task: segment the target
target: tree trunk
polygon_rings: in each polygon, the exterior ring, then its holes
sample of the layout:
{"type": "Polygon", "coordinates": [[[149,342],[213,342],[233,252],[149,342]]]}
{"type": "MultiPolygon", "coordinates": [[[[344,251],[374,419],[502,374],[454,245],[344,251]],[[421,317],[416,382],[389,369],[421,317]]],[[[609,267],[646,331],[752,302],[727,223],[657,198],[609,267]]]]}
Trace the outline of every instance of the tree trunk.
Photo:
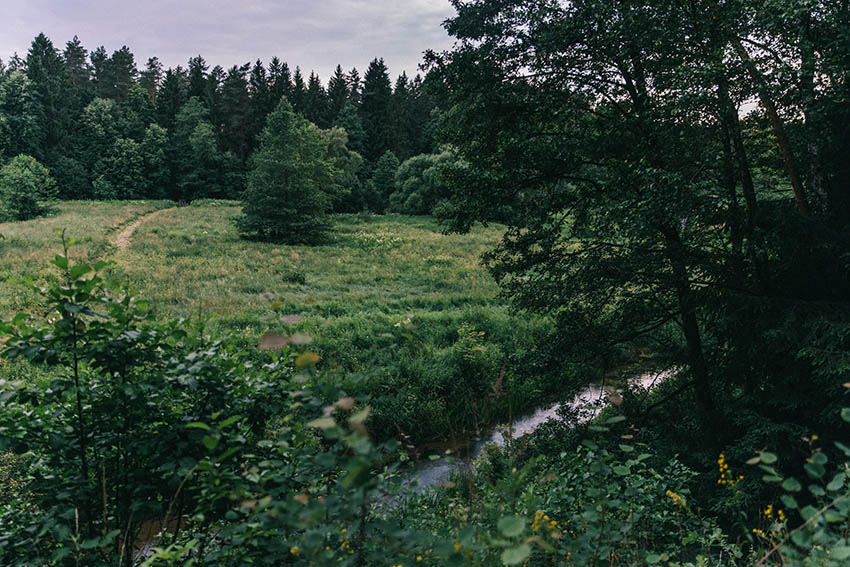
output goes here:
{"type": "Polygon", "coordinates": [[[731,36],[730,43],[743,62],[748,73],[757,87],[761,105],[765,108],[783,159],[784,168],[789,177],[800,214],[804,216],[810,216],[811,212],[806,199],[806,193],[794,161],[793,151],[784,130],[784,126],[777,109],[767,90],[766,82],[741,42],[737,37],[731,36]]]}

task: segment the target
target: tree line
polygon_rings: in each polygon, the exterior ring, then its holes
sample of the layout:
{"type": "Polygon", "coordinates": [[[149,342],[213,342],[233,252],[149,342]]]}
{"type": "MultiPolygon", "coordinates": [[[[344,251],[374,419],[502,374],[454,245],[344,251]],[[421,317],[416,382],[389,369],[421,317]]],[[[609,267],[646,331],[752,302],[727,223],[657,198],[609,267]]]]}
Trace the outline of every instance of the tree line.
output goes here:
{"type": "Polygon", "coordinates": [[[210,66],[201,55],[191,58],[186,66],[165,69],[157,57],[151,57],[140,71],[131,50],[125,46],[109,55],[103,46],[89,52],[76,36],[60,50],[42,33],[33,40],[25,59],[16,54],[0,66],[0,164],[22,155],[32,157],[47,168],[56,184],[52,196],[64,199],[104,199],[165,198],[183,202],[199,198],[240,198],[248,165],[268,116],[284,98],[295,112],[323,130],[338,126],[347,133],[347,147],[364,158],[348,179],[347,196],[333,201],[336,209],[353,211],[376,206],[388,199],[373,197],[372,175],[380,158],[403,160],[435,150],[431,125],[434,105],[421,76],[399,75],[393,83],[383,59],[373,59],[362,77],[356,68],[346,72],[339,65],[325,86],[314,71],[306,78],[299,66],[292,71],[287,63],[274,56],[266,66],[260,61],[230,67],[210,66]]]}

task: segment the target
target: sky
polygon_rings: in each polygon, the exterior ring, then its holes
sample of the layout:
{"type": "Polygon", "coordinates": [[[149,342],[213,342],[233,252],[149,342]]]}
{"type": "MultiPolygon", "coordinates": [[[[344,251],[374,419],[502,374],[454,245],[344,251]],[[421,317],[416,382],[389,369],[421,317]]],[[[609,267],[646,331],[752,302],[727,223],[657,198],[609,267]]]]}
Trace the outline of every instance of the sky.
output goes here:
{"type": "Polygon", "coordinates": [[[452,42],[440,24],[455,13],[448,0],[140,0],[134,2],[111,0],[0,0],[0,57],[5,61],[16,51],[24,58],[33,38],[42,31],[61,49],[76,34],[89,52],[103,44],[110,54],[124,45],[129,46],[140,70],[150,56],[157,56],[165,67],[183,65],[193,56],[201,54],[211,66],[218,64],[225,68],[259,59],[266,63],[276,55],[293,69],[299,64],[306,77],[314,69],[325,83],[338,63],[347,71],[357,66],[362,76],[369,62],[376,57],[383,57],[393,78],[403,71],[415,76],[425,49],[443,50],[452,42]]]}

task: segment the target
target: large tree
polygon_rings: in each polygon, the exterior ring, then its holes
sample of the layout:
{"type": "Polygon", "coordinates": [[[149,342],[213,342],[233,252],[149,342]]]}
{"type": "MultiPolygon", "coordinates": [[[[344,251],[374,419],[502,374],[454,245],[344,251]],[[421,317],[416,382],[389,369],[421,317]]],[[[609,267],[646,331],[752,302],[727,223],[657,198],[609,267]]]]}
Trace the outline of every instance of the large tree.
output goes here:
{"type": "MultiPolygon", "coordinates": [[[[754,3],[676,2],[662,0],[635,4],[603,0],[519,2],[515,0],[454,1],[459,14],[446,25],[459,42],[450,52],[430,56],[433,82],[443,107],[443,140],[456,146],[462,159],[449,173],[454,201],[444,212],[453,229],[466,230],[474,220],[503,220],[509,227],[501,244],[487,260],[503,290],[525,308],[556,316],[559,332],[551,349],[561,361],[609,363],[623,345],[648,344],[682,368],[677,395],[691,395],[706,426],[733,428],[729,404],[768,413],[779,422],[787,417],[775,412],[775,398],[795,403],[786,393],[802,388],[823,400],[836,393],[836,384],[823,382],[811,393],[814,375],[836,373],[840,363],[811,354],[841,344],[839,316],[816,302],[847,302],[847,267],[829,258],[848,244],[842,209],[824,205],[825,215],[814,225],[807,220],[817,175],[802,176],[793,140],[813,92],[821,119],[819,136],[831,145],[819,159],[838,148],[847,153],[847,111],[846,76],[824,63],[816,69],[814,91],[789,84],[786,78],[806,72],[805,45],[790,22],[783,32],[774,12],[766,25],[754,3]],[[750,164],[741,131],[739,102],[755,90],[762,108],[752,117],[777,143],[780,169],[763,176],[750,164]]],[[[847,176],[834,175],[848,160],[820,163],[825,195],[847,195],[847,176]]],[[[814,16],[824,30],[847,20],[846,12],[826,10],[814,16]]],[[[835,61],[848,50],[820,42],[815,49],[834,53],[835,61]]]]}
{"type": "Polygon", "coordinates": [[[390,123],[389,110],[392,91],[388,69],[383,59],[374,59],[370,64],[366,72],[360,97],[361,100],[359,110],[367,138],[364,151],[364,157],[373,163],[390,148],[392,133],[390,123]]]}
{"type": "Polygon", "coordinates": [[[322,241],[330,227],[327,213],[343,191],[341,180],[346,171],[356,167],[356,161],[345,146],[346,133],[339,129],[324,131],[294,112],[289,102],[283,98],[276,109],[268,117],[266,125],[259,138],[259,147],[252,157],[246,188],[242,199],[243,214],[239,221],[239,230],[245,237],[294,244],[313,244],[322,241]]]}

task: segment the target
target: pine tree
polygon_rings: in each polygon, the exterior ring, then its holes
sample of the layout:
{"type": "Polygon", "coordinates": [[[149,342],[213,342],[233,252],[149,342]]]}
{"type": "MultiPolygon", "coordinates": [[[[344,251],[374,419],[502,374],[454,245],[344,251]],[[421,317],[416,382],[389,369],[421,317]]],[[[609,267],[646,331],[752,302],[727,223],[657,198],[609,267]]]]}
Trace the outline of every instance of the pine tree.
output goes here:
{"type": "Polygon", "coordinates": [[[166,198],[170,180],[170,171],[166,153],[168,142],[168,135],[166,130],[157,124],[150,124],[146,130],[140,145],[140,151],[143,158],[146,182],[145,198],[166,198]]]}
{"type": "Polygon", "coordinates": [[[91,64],[92,76],[92,80],[94,84],[95,96],[102,98],[108,98],[111,94],[111,90],[112,80],[110,76],[109,57],[104,46],[99,46],[95,51],[91,52],[89,56],[91,64]]]}
{"type": "Polygon", "coordinates": [[[152,103],[156,104],[157,100],[157,94],[163,79],[163,66],[157,57],[150,57],[147,62],[144,70],[140,72],[139,83],[148,93],[152,103]]]}
{"type": "Polygon", "coordinates": [[[249,128],[251,114],[247,75],[251,64],[246,64],[240,67],[234,65],[228,72],[222,86],[221,98],[222,140],[223,149],[232,153],[244,162],[250,153],[253,142],[249,128]]]}
{"type": "Polygon", "coordinates": [[[304,109],[306,93],[306,88],[300,68],[297,65],[293,77],[293,85],[291,93],[290,102],[294,111],[298,113],[303,113],[304,109]]]}
{"type": "Polygon", "coordinates": [[[42,109],[33,85],[26,75],[20,71],[13,71],[0,78],[0,158],[15,156],[20,154],[31,155],[37,154],[44,145],[45,134],[42,109]]]}
{"type": "Polygon", "coordinates": [[[330,113],[330,106],[326,91],[323,87],[317,74],[312,71],[308,83],[307,91],[305,96],[303,113],[306,118],[321,128],[325,128],[329,127],[331,122],[330,113]]]}
{"type": "Polygon", "coordinates": [[[249,138],[253,141],[256,136],[262,129],[265,123],[266,115],[273,110],[274,106],[271,102],[271,91],[267,74],[262,62],[258,59],[251,70],[249,79],[250,111],[249,138]]]}
{"type": "Polygon", "coordinates": [[[390,120],[391,146],[394,154],[402,161],[408,159],[413,153],[413,140],[416,136],[413,114],[413,108],[414,102],[409,83],[406,73],[402,73],[397,79],[389,106],[390,120]]]}
{"type": "Polygon", "coordinates": [[[362,86],[359,71],[353,67],[347,76],[347,83],[349,94],[349,100],[355,108],[358,108],[361,102],[362,86]]]}
{"type": "Polygon", "coordinates": [[[73,104],[77,112],[86,106],[93,96],[91,81],[91,69],[88,63],[88,52],[83,46],[78,37],[74,36],[72,40],[67,42],[62,55],[66,74],[70,83],[74,98],[73,104]]]}
{"type": "Polygon", "coordinates": [[[274,109],[283,97],[290,98],[292,89],[292,79],[288,64],[280,61],[277,57],[273,57],[269,66],[269,79],[271,95],[271,100],[274,109]]]}
{"type": "Polygon", "coordinates": [[[240,231],[244,237],[293,244],[311,244],[321,241],[330,227],[326,214],[343,189],[340,182],[347,159],[345,147],[345,134],[340,130],[324,132],[294,111],[287,99],[282,99],[275,111],[269,115],[266,126],[260,136],[258,149],[253,156],[246,189],[243,196],[243,214],[238,223],[240,231]]]}
{"type": "Polygon", "coordinates": [[[350,94],[349,92],[348,79],[343,71],[341,66],[338,64],[333,75],[329,80],[327,92],[330,103],[331,111],[331,115],[335,117],[338,116],[343,106],[348,99],[350,94]]]}
{"type": "Polygon", "coordinates": [[[334,127],[339,127],[346,131],[348,138],[348,146],[353,152],[362,153],[365,140],[365,131],[357,111],[351,102],[346,100],[342,108],[334,121],[334,127]]]}
{"type": "Polygon", "coordinates": [[[109,86],[109,96],[113,98],[118,102],[122,102],[127,96],[130,89],[136,81],[138,75],[138,71],[136,67],[133,55],[128,46],[123,46],[114,52],[108,62],[109,71],[108,75],[111,82],[109,86]]]}
{"type": "Polygon", "coordinates": [[[189,59],[188,64],[188,89],[187,94],[188,98],[195,97],[202,101],[206,101],[207,91],[207,72],[209,67],[204,59],[200,54],[189,59]]]}
{"type": "Polygon", "coordinates": [[[361,103],[359,110],[363,126],[366,132],[366,142],[363,154],[366,159],[373,163],[389,149],[391,136],[389,118],[389,108],[392,92],[388,71],[383,59],[374,59],[369,65],[364,79],[361,103]]]}
{"type": "Polygon", "coordinates": [[[49,164],[58,157],[59,146],[69,129],[69,112],[66,106],[65,92],[69,83],[63,62],[57,50],[49,39],[43,34],[39,34],[32,42],[26,61],[26,72],[36,98],[39,104],[41,129],[44,133],[43,144],[33,155],[49,164]]]}
{"type": "Polygon", "coordinates": [[[159,125],[169,130],[173,127],[177,114],[187,99],[188,81],[186,73],[179,65],[178,68],[166,70],[162,85],[157,95],[157,121],[159,125]]]}

